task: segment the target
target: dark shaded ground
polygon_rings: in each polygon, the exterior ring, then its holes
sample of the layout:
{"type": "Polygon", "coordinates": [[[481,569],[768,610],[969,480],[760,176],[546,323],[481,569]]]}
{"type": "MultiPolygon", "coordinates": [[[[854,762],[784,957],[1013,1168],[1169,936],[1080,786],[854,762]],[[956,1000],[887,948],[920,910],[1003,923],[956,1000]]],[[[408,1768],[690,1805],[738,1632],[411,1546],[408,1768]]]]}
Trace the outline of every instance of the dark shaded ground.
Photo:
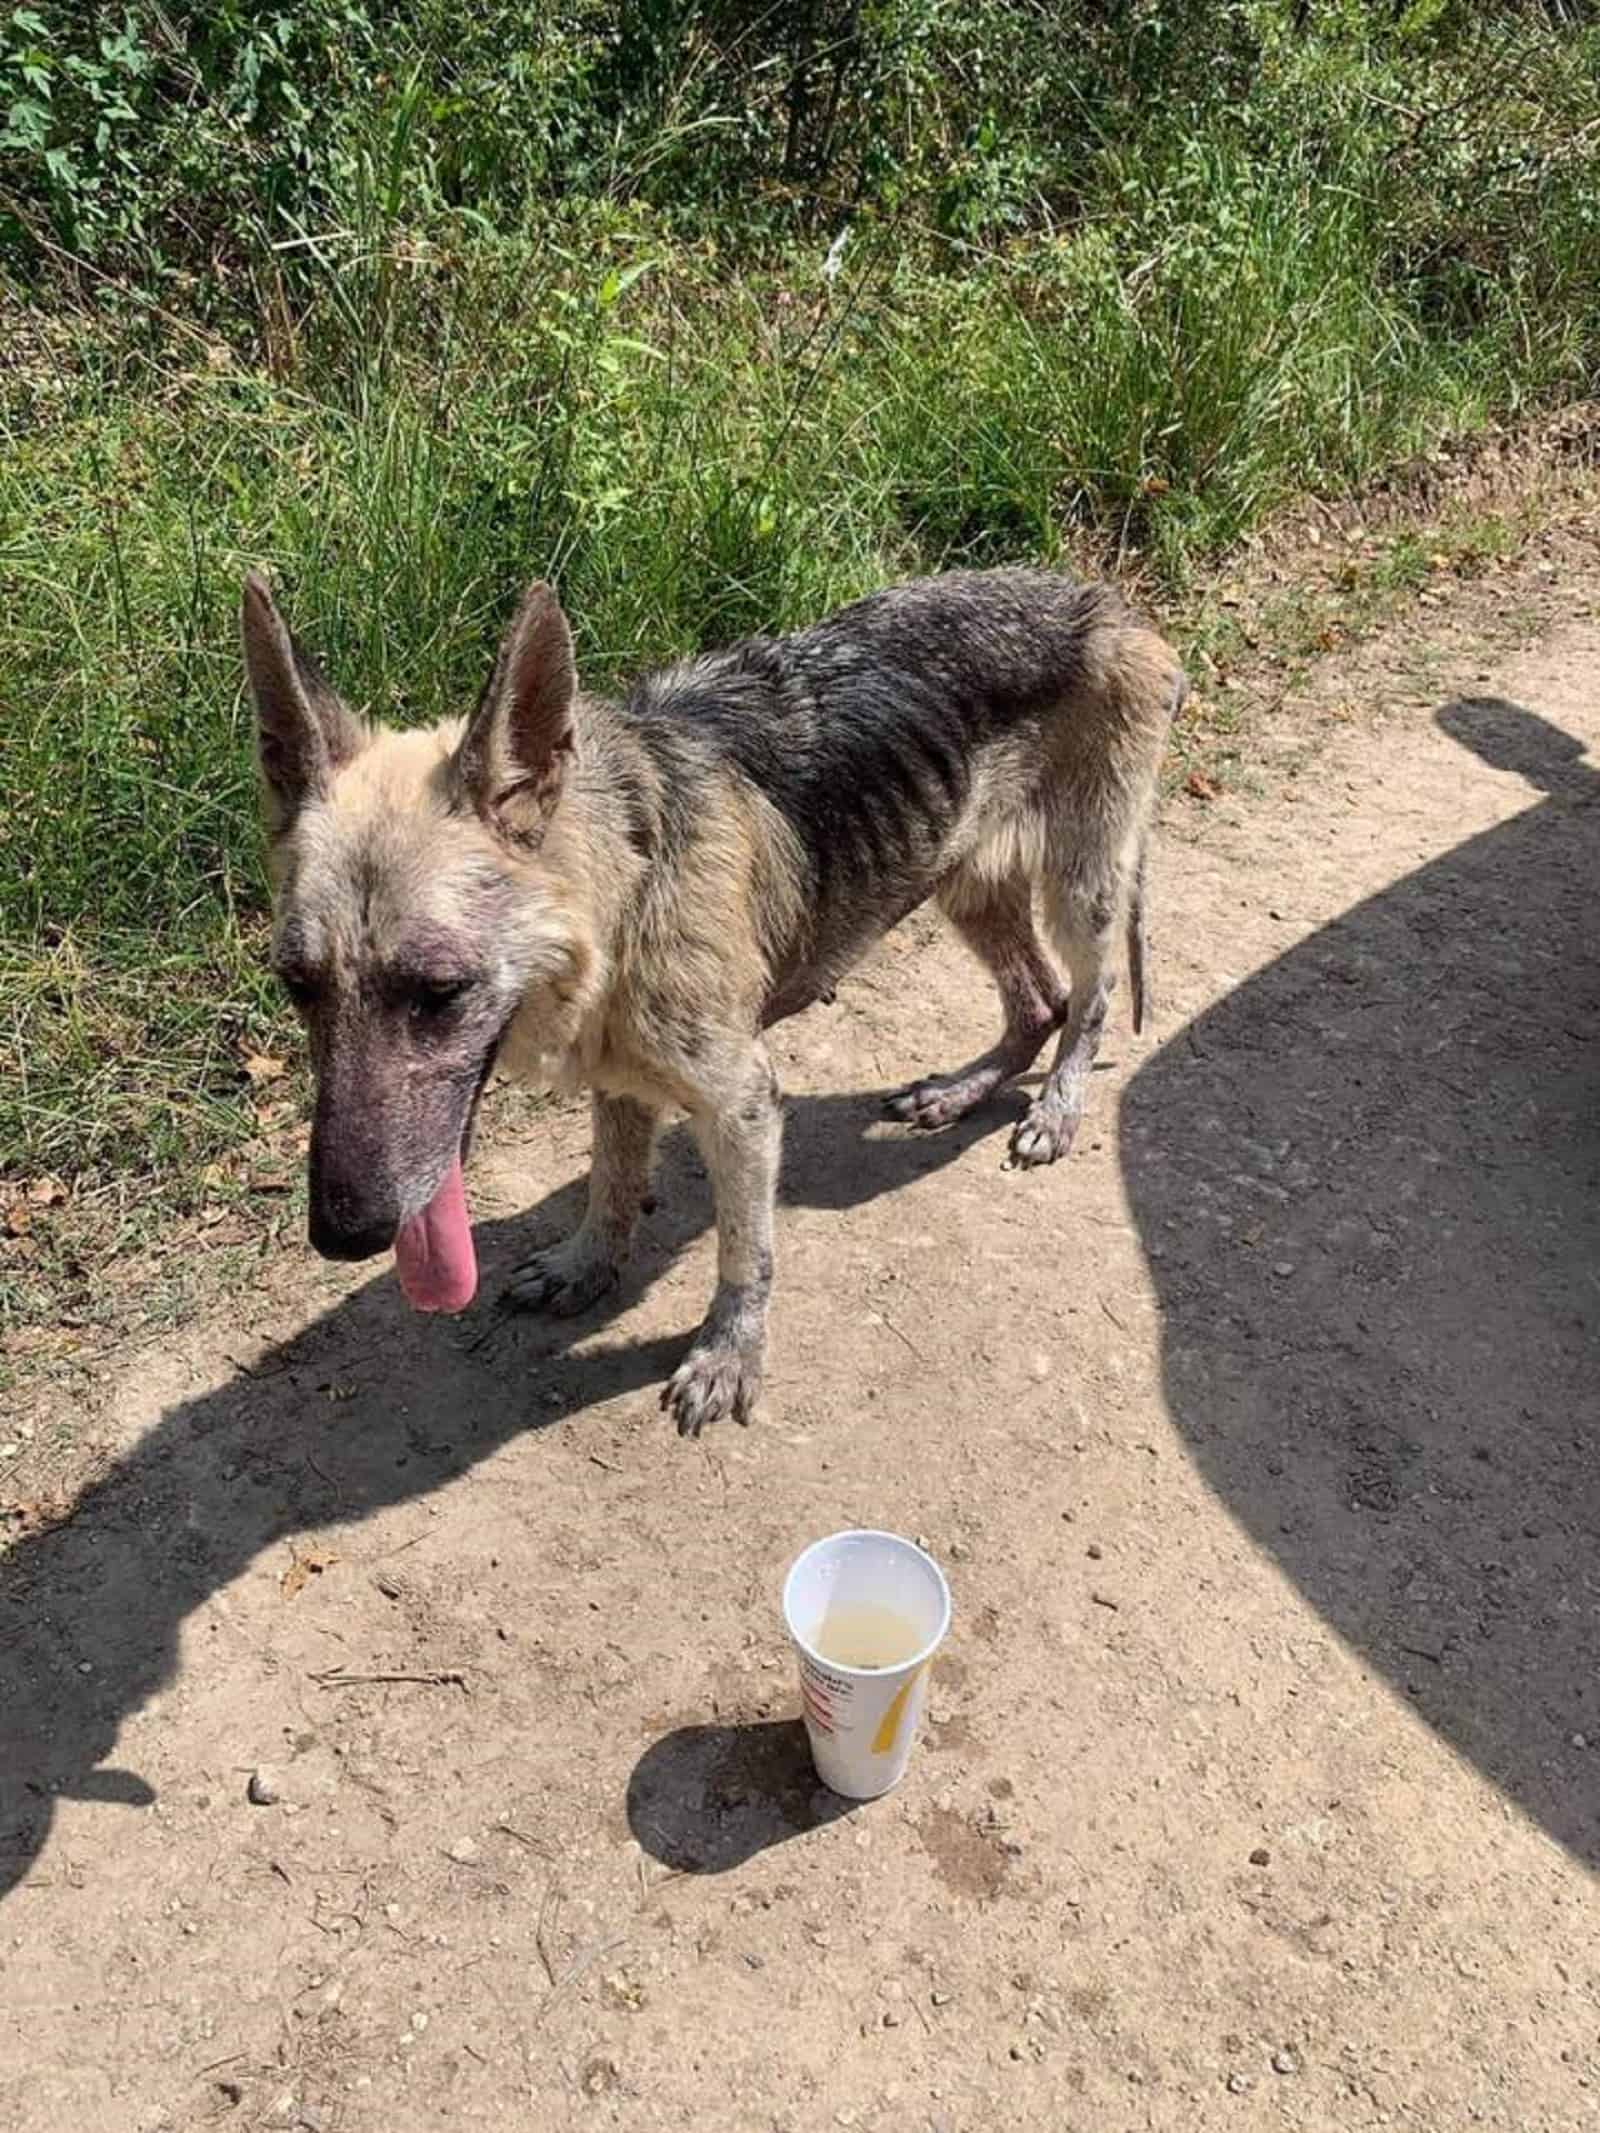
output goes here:
{"type": "MultiPolygon", "coordinates": [[[[149,1806],[156,1796],[141,1774],[104,1763],[121,1722],[173,1679],[183,1621],[270,1546],[332,1520],[356,1520],[438,1489],[523,1432],[541,1430],[620,1394],[665,1383],[695,1327],[692,1314],[674,1336],[567,1352],[650,1286],[710,1221],[709,1193],[686,1129],[667,1135],[658,1171],[657,1204],[621,1292],[577,1321],[535,1319],[500,1310],[494,1300],[510,1268],[529,1246],[566,1234],[582,1211],[583,1183],[566,1184],[522,1217],[476,1226],[484,1280],[480,1303],[452,1327],[418,1318],[404,1306],[387,1260],[380,1274],[220,1390],[178,1405],[78,1498],[69,1521],[14,1545],[0,1561],[0,1898],[25,1877],[49,1833],[55,1796],[149,1806]],[[337,1438],[330,1442],[322,1390],[371,1361],[381,1364],[375,1389],[340,1410],[337,1438]],[[413,1420],[398,1421],[395,1395],[404,1388],[413,1420]]],[[[935,1137],[880,1133],[877,1097],[799,1099],[787,1111],[782,1201],[835,1210],[863,1204],[953,1160],[977,1138],[1005,1131],[1006,1107],[994,1106],[935,1137]]],[[[745,1787],[775,1773],[770,1746],[786,1728],[711,1729],[660,1749],[669,1764],[706,1778],[756,1744],[745,1787]]],[[[718,1830],[682,1801],[653,1848],[676,1863],[718,1864],[718,1830]]],[[[745,1848],[830,1818],[806,1805],[745,1848]]],[[[650,1793],[659,1757],[632,1788],[631,1801],[650,1793]]]]}
{"type": "Polygon", "coordinates": [[[1123,1101],[1124,1176],[1161,1299],[1166,1400],[1203,1473],[1244,1527],[1358,1653],[1405,1690],[1448,1741],[1585,1861],[1600,1862],[1600,775],[1576,762],[1581,746],[1518,704],[1480,698],[1451,703],[1439,722],[1463,746],[1532,780],[1544,802],[1358,905],[1205,1012],[1135,1077],[1123,1101]]]}
{"type": "Polygon", "coordinates": [[[627,1795],[628,1827],[645,1850],[671,1868],[692,1873],[724,1872],[741,1865],[762,1851],[847,1815],[855,1804],[819,1786],[802,1723],[798,1719],[751,1724],[694,1726],[677,1729],[653,1744],[631,1774],[627,1795]]]}

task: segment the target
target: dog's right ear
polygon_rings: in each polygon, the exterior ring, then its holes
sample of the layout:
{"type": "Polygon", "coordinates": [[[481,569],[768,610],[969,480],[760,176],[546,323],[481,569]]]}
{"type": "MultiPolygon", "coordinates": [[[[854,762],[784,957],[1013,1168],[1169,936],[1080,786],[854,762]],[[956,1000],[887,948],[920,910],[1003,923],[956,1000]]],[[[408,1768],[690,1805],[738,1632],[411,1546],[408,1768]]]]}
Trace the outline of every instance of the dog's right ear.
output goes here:
{"type": "Polygon", "coordinates": [[[574,706],[577,690],[573,639],[553,588],[537,580],[528,589],[500,646],[495,666],[457,752],[454,771],[458,792],[488,826],[515,843],[536,848],[559,798],[576,741],[574,706]]]}
{"type": "Polygon", "coordinates": [[[365,739],[361,726],[290,633],[263,578],[252,572],[245,579],[242,607],[242,639],[247,670],[257,710],[258,753],[274,834],[288,828],[305,802],[325,794],[335,772],[359,754],[365,739]]]}

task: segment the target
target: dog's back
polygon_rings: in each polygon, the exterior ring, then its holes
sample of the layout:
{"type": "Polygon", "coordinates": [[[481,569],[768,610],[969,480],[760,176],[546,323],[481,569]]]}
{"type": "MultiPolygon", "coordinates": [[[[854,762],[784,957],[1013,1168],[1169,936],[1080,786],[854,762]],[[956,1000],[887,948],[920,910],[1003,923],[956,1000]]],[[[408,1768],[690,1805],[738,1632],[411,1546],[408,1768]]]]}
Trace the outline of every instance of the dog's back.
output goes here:
{"type": "Polygon", "coordinates": [[[753,639],[645,678],[626,701],[623,714],[656,767],[669,839],[674,795],[704,794],[707,776],[730,775],[758,793],[784,828],[796,871],[793,936],[773,955],[773,997],[781,1013],[826,990],[866,946],[937,889],[953,914],[1013,877],[1043,878],[1066,847],[1094,870],[1091,846],[1104,847],[1113,901],[1125,906],[1137,883],[1137,855],[1164,738],[1182,680],[1175,658],[1107,586],[1083,586],[1052,572],[1024,568],[943,574],[877,593],[786,639],[753,639]]]}

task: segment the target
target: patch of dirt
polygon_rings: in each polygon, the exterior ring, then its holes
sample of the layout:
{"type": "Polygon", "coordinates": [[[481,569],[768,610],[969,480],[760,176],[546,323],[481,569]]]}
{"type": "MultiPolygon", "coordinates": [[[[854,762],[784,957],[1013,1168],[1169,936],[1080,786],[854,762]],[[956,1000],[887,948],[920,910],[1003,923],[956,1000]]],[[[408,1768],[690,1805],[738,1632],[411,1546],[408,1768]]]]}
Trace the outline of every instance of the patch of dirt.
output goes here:
{"type": "Polygon", "coordinates": [[[916,1831],[935,1871],[945,1887],[960,1897],[980,1900],[997,1898],[1005,1882],[1007,1857],[991,1833],[952,1807],[933,1805],[920,1819],[916,1831]]]}
{"type": "MultiPolygon", "coordinates": [[[[0,1527],[0,2123],[34,2133],[145,2133],[207,2125],[404,2133],[430,2125],[1058,2133],[1059,2128],[1482,2127],[1561,2133],[1595,2124],[1600,1590],[1600,1138],[1597,1134],[1600,574],[1576,519],[1520,562],[1316,669],[1265,729],[1259,792],[1171,800],[1156,891],[1154,1029],[1137,1045],[1116,1018],[1079,1149],[1046,1174],[1002,1169],[1013,1100],[928,1140],[877,1123],[877,1093],[977,1050],[993,1020],[982,979],[930,919],[916,918],[777,1047],[790,1100],[770,1393],[760,1426],[680,1443],[655,1407],[713,1282],[706,1187],[683,1136],[670,1136],[637,1269],[610,1311],[567,1326],[407,1315],[389,1272],[327,1268],[287,1242],[224,1310],[39,1389],[0,1458],[0,1500],[52,1507],[0,1527]],[[897,1794],[854,1808],[814,1783],[776,1604],[783,1566],[807,1539],[847,1522],[923,1534],[948,1568],[956,1607],[925,1743],[897,1794]]],[[[581,1204],[586,1112],[506,1110],[474,1166],[487,1290],[581,1204]]]]}

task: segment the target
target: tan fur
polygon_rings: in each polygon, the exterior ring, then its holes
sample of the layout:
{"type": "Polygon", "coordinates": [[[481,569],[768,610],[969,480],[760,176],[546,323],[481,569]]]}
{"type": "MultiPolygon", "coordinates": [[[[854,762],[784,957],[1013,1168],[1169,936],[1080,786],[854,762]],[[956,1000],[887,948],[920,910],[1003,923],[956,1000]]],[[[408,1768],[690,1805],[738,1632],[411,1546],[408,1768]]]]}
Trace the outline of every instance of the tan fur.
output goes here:
{"type": "MultiPolygon", "coordinates": [[[[808,959],[811,866],[796,827],[730,753],[691,748],[668,794],[662,764],[618,706],[574,694],[570,633],[548,587],[532,587],[506,639],[479,713],[420,732],[359,731],[289,638],[264,587],[246,592],[245,641],[262,716],[274,846],[281,957],[312,965],[346,998],[382,985],[384,955],[471,953],[480,992],[500,1001],[488,1052],[511,1075],[593,1091],[595,1139],[588,1214],[572,1238],[529,1259],[510,1283],[513,1300],[559,1311],[582,1309],[614,1281],[646,1191],[651,1147],[663,1113],[687,1112],[718,1202],[719,1282],[708,1320],[665,1396],[685,1431],[726,1413],[746,1419],[761,1386],[779,1142],[778,1094],[760,1032],[820,996],[908,903],[892,885],[861,916],[832,905],[826,950],[808,959]],[[672,862],[658,864],[640,813],[659,828],[671,816],[672,862]]],[[[1017,1164],[1051,1161],[1071,1144],[1110,993],[1110,944],[1126,924],[1140,1005],[1142,862],[1162,747],[1183,677],[1171,650],[1110,597],[1088,596],[1060,664],[1064,693],[1057,703],[999,720],[965,757],[965,801],[920,858],[913,901],[932,893],[995,977],[1007,1018],[1000,1042],[965,1068],[919,1082],[890,1101],[894,1115],[924,1126],[945,1124],[1024,1071],[1054,1028],[1062,1033],[1055,1063],[1011,1142],[1017,1164]],[[1072,978],[1068,994],[1039,928],[1072,978]]],[[[408,1181],[398,1188],[400,1216],[425,1203],[471,1114],[464,1096],[420,1118],[394,1097],[408,1181]]],[[[385,1037],[385,1025],[353,1042],[390,1045],[381,1096],[429,1074],[459,1089],[460,1067],[385,1037]]],[[[665,698],[692,736],[695,674],[688,668],[665,682],[665,698]]]]}

